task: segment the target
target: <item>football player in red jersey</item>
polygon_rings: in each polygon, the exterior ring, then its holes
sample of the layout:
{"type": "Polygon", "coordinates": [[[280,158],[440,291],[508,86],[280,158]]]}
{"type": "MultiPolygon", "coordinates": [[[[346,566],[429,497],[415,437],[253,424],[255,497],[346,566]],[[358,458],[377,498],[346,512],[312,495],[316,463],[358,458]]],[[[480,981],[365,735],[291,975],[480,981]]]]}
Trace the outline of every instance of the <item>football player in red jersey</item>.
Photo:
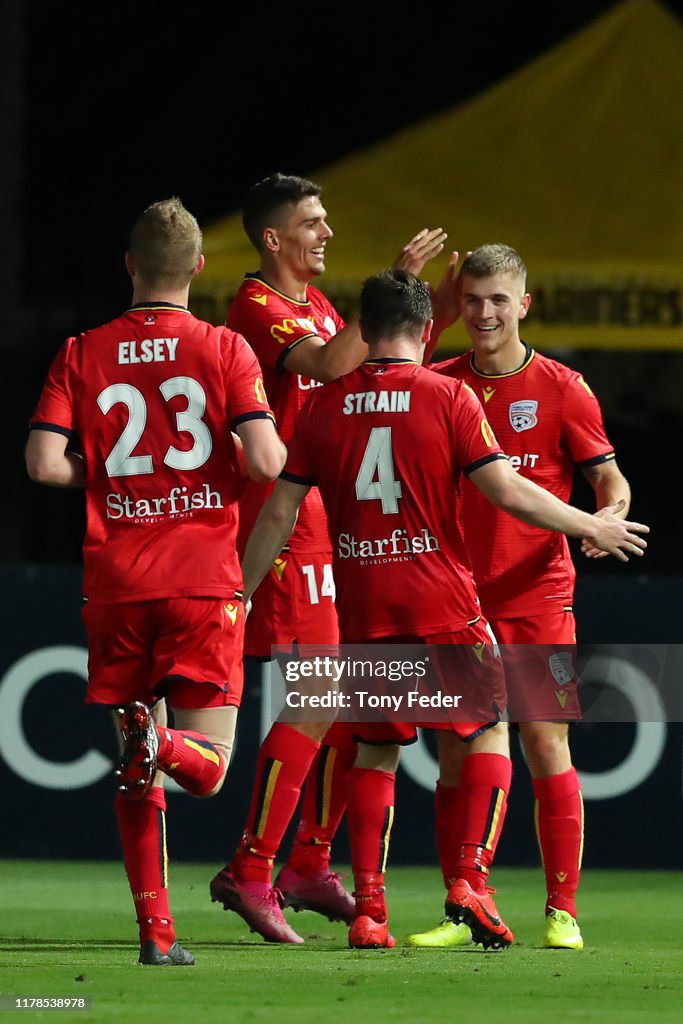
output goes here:
{"type": "MultiPolygon", "coordinates": [[[[495,663],[469,566],[464,563],[457,510],[463,475],[497,507],[537,527],[589,538],[595,549],[642,554],[645,528],[608,514],[597,518],[570,506],[515,472],[500,449],[478,399],[466,384],[435,374],[420,365],[431,325],[431,303],[427,287],[405,270],[393,269],[367,279],[362,292],[360,322],[370,357],[361,367],[311,394],[298,419],[285,468],[250,534],[243,561],[246,594],[251,596],[294,527],[299,508],[313,485],[319,488],[331,538],[341,639],[344,643],[417,640],[445,648],[457,663],[458,651],[485,653],[496,691],[495,663]]],[[[506,724],[491,714],[488,720],[452,723],[452,733],[469,742],[463,773],[462,828],[455,871],[446,902],[447,913],[471,926],[475,938],[486,946],[508,946],[513,936],[497,913],[486,882],[505,813],[510,774],[506,724]]],[[[348,938],[353,946],[391,946],[384,897],[384,864],[393,812],[394,782],[399,743],[413,739],[412,723],[403,721],[382,726],[358,724],[359,750],[350,781],[348,814],[357,912],[348,938]]]]}
{"type": "MultiPolygon", "coordinates": [[[[259,256],[260,270],[247,274],[228,310],[227,325],[247,337],[262,365],[265,385],[284,443],[289,443],[299,411],[316,388],[355,368],[367,353],[356,322],[347,324],[313,281],[325,271],[326,245],[333,236],[317,184],[300,177],[276,173],[255,184],[247,194],[243,212],[244,229],[259,256]]],[[[273,863],[296,807],[305,780],[301,817],[290,855],[274,883],[284,905],[315,910],[333,919],[350,921],[355,908],[337,873],[330,871],[330,846],[346,807],[346,780],[355,756],[355,743],[346,730],[333,726],[327,733],[323,723],[288,723],[274,722],[259,751],[251,805],[241,843],[229,866],[211,881],[211,898],[242,915],[251,927],[270,941],[302,942],[278,909],[272,882],[273,863]]],[[[271,645],[307,647],[335,644],[338,634],[330,542],[319,492],[313,487],[302,504],[294,533],[282,551],[277,552],[267,577],[255,598],[246,626],[245,656],[264,662],[271,659],[271,645]]],[[[403,248],[395,263],[419,274],[426,262],[442,251],[446,234],[440,229],[422,230],[403,248]]],[[[268,492],[264,488],[248,483],[240,502],[240,552],[268,492]]],[[[438,293],[441,319],[437,331],[454,320],[454,309],[441,307],[450,300],[447,286],[456,270],[457,254],[453,254],[438,293]]]]}
{"type": "Polygon", "coordinates": [[[122,751],[116,809],[123,854],[139,925],[141,964],[191,965],[195,959],[177,943],[169,905],[166,870],[164,773],[197,797],[211,796],[220,790],[228,767],[241,695],[244,617],[241,570],[236,550],[237,498],[244,484],[232,430],[238,436],[248,477],[262,484],[276,478],[287,454],[266,401],[258,361],[242,335],[195,319],[187,308],[191,279],[203,269],[202,234],[194,217],[175,196],[147,207],[134,225],[125,259],[133,290],[131,308],[110,323],[68,339],[53,362],[31,421],[25,461],[32,480],[52,486],[85,488],[87,524],[84,542],[84,620],[88,634],[89,676],[86,702],[122,708],[117,717],[122,751]],[[164,698],[174,711],[175,729],[166,727],[164,698]]]}
{"type": "MultiPolygon", "coordinates": [[[[482,606],[499,643],[503,645],[511,720],[518,723],[535,794],[537,831],[547,884],[545,946],[581,949],[584,943],[576,919],[576,900],[583,844],[583,811],[579,780],[571,760],[568,723],[581,717],[575,671],[575,622],[572,610],[575,571],[566,538],[510,518],[491,506],[475,488],[465,483],[460,506],[461,523],[482,606]]],[[[480,398],[501,445],[520,476],[531,479],[565,501],[569,499],[576,469],[581,470],[595,492],[598,517],[608,510],[625,518],[630,504],[630,486],[616,464],[614,450],[606,436],[599,403],[579,373],[531,349],[520,337],[520,322],[526,317],[532,298],[526,291],[526,268],[519,254],[507,245],[483,245],[465,258],[461,276],[461,313],[473,346],[472,351],[431,367],[438,373],[467,382],[480,398]]],[[[446,733],[440,734],[441,774],[436,793],[437,844],[445,882],[451,877],[453,851],[459,843],[457,819],[459,763],[463,753],[446,733]]],[[[411,945],[456,945],[464,930],[446,922],[433,931],[410,936],[411,945]]],[[[604,555],[586,540],[581,547],[590,558],[604,555]]]]}

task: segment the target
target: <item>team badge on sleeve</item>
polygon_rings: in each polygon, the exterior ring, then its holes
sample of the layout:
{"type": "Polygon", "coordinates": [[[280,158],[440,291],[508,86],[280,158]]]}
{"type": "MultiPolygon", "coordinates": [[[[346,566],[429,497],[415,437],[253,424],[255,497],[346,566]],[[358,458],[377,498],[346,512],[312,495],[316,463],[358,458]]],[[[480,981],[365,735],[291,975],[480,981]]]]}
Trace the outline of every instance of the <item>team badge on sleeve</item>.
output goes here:
{"type": "Polygon", "coordinates": [[[538,406],[538,402],[534,400],[521,400],[510,404],[509,410],[509,419],[513,429],[517,432],[521,432],[532,428],[536,426],[538,422],[536,414],[538,406]]]}
{"type": "Polygon", "coordinates": [[[493,447],[497,442],[493,431],[487,419],[482,419],[480,425],[481,433],[485,443],[489,448],[493,447]]]}

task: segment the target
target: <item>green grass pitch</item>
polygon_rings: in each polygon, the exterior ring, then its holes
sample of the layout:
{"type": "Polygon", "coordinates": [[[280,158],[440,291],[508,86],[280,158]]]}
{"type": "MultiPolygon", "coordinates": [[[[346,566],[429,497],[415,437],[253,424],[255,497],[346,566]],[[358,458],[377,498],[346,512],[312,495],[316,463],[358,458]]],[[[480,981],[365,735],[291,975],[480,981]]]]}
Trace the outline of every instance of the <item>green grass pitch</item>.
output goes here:
{"type": "MultiPolygon", "coordinates": [[[[234,1022],[256,1024],[350,1024],[436,1021],[487,1024],[594,1022],[598,1024],[679,1024],[683,1019],[683,873],[584,871],[579,914],[587,947],[581,952],[543,950],[541,945],[544,886],[540,869],[497,869],[494,874],[499,909],[515,933],[516,942],[508,951],[484,953],[478,946],[454,950],[419,950],[400,948],[405,934],[435,925],[444,902],[437,868],[390,868],[387,878],[391,928],[398,941],[395,950],[354,951],[347,948],[347,929],[311,913],[286,914],[307,943],[301,947],[270,946],[248,931],[241,919],[208,900],[208,881],[220,865],[180,864],[171,865],[171,903],[179,938],[198,958],[195,968],[140,968],[130,896],[121,864],[0,861],[0,994],[7,996],[86,996],[92,1000],[92,1010],[20,1010],[18,1016],[84,1024],[156,1024],[234,1022]]],[[[0,1020],[17,1020],[12,1011],[2,1012],[0,1020]]]]}

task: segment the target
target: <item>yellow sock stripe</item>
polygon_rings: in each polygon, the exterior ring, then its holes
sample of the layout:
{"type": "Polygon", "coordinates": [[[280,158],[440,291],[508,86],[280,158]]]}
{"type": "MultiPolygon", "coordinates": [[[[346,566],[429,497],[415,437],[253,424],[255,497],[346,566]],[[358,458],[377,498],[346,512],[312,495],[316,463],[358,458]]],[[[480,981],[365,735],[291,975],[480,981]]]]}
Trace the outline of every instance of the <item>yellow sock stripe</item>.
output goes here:
{"type": "Polygon", "coordinates": [[[498,789],[492,816],[490,828],[484,846],[486,850],[491,850],[496,836],[499,821],[505,797],[505,793],[502,789],[498,789]]]}
{"type": "Polygon", "coordinates": [[[383,874],[386,870],[386,865],[388,856],[391,832],[394,818],[394,807],[390,805],[387,809],[386,823],[382,840],[382,861],[380,871],[383,874]]]}
{"type": "Polygon", "coordinates": [[[331,800],[331,795],[335,763],[338,752],[336,748],[329,748],[326,760],[323,779],[322,792],[322,801],[319,818],[319,826],[326,829],[328,823],[331,800]]]}
{"type": "Polygon", "coordinates": [[[211,749],[206,748],[191,739],[187,737],[183,737],[184,744],[202,755],[205,759],[209,760],[216,765],[220,765],[220,757],[216,751],[211,749]]]}
{"type": "Polygon", "coordinates": [[[581,870],[584,846],[584,807],[582,793],[583,792],[579,791],[579,797],[581,812],[581,840],[579,852],[578,865],[579,870],[581,870]]]}
{"type": "Polygon", "coordinates": [[[255,834],[258,838],[262,838],[267,822],[269,810],[273,794],[277,783],[277,779],[282,766],[282,762],[278,760],[273,760],[268,776],[267,783],[265,789],[260,813],[254,829],[255,834]]]}
{"type": "Polygon", "coordinates": [[[542,866],[545,869],[542,844],[541,843],[539,821],[539,801],[535,799],[534,810],[534,824],[538,847],[540,854],[542,866]]]}
{"type": "Polygon", "coordinates": [[[168,888],[168,862],[167,839],[165,813],[162,809],[160,812],[160,832],[161,850],[162,888],[168,888]]]}

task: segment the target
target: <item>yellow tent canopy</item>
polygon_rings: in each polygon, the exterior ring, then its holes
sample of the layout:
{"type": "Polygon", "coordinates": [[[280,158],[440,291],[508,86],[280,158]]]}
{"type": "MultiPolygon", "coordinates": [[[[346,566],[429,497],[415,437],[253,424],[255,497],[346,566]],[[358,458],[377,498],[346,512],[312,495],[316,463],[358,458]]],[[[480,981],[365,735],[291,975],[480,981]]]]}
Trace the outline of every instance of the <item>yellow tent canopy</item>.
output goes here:
{"type": "MultiPolygon", "coordinates": [[[[449,245],[463,252],[488,242],[501,241],[517,248],[529,266],[528,286],[534,299],[523,337],[540,348],[683,348],[683,109],[683,25],[654,0],[626,0],[591,25],[471,101],[415,125],[314,175],[324,190],[323,198],[336,236],[329,244],[322,289],[343,308],[365,277],[390,264],[404,242],[423,226],[442,226],[449,234],[449,245]]],[[[193,286],[193,309],[219,323],[245,271],[256,269],[257,256],[245,237],[238,212],[205,230],[206,269],[193,286]]],[[[465,334],[458,324],[443,336],[441,350],[466,347],[465,334]]],[[[423,276],[436,283],[446,265],[447,253],[426,268],[423,276]]]]}

